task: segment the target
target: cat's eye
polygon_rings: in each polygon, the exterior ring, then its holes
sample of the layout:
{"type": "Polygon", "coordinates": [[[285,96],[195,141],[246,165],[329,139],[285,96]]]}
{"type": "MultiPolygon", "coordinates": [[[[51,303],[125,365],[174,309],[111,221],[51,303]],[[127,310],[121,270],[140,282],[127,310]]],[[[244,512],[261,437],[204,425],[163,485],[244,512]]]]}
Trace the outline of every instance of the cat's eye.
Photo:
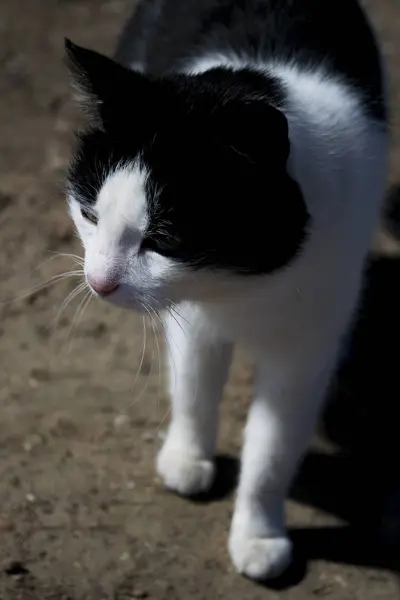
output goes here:
{"type": "Polygon", "coordinates": [[[81,213],[84,218],[89,221],[95,225],[97,225],[98,221],[98,219],[96,215],[93,212],[82,207],[81,209],[81,213]]]}

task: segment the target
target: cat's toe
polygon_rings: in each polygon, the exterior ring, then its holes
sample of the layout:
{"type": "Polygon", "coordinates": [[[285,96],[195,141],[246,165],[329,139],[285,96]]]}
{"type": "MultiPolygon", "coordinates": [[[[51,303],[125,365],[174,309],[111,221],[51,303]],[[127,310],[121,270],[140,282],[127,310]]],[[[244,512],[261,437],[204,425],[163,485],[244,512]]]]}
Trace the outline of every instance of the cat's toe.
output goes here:
{"type": "Polygon", "coordinates": [[[242,574],[252,579],[261,581],[278,577],[286,570],[290,563],[292,552],[292,543],[287,537],[261,538],[247,537],[240,535],[231,534],[229,541],[229,550],[232,561],[237,571],[242,574]]]}
{"type": "Polygon", "coordinates": [[[215,466],[213,462],[209,460],[192,457],[181,451],[165,448],[160,451],[157,460],[157,471],[164,483],[166,487],[184,496],[193,496],[208,491],[213,483],[215,475],[215,466]]]}

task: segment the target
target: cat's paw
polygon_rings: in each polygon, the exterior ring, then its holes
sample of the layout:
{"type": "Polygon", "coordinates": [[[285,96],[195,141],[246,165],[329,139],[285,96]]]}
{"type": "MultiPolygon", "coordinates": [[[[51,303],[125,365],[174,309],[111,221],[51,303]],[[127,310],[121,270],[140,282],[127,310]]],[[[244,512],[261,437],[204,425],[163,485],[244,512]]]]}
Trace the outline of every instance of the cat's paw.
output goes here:
{"type": "Polygon", "coordinates": [[[229,551],[231,559],[237,571],[241,574],[252,579],[261,581],[278,577],[285,571],[291,562],[292,548],[292,543],[286,536],[266,538],[246,537],[242,535],[231,533],[229,541],[229,551]]]}
{"type": "Polygon", "coordinates": [[[192,496],[206,492],[211,488],[215,477],[215,466],[213,462],[209,460],[192,457],[182,451],[165,447],[160,452],[157,459],[157,471],[167,488],[174,491],[183,496],[192,496]]]}

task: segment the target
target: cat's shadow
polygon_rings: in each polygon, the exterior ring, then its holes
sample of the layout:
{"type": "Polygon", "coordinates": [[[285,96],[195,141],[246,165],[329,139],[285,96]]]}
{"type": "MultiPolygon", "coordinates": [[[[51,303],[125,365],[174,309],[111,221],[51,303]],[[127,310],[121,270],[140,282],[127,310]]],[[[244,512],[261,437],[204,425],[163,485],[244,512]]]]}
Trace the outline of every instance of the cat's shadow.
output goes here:
{"type": "MultiPolygon", "coordinates": [[[[358,566],[366,566],[400,573],[400,471],[398,462],[400,455],[399,416],[400,364],[396,348],[400,340],[400,259],[394,258],[371,259],[359,319],[348,345],[346,355],[340,367],[322,423],[323,434],[338,447],[336,453],[328,454],[311,451],[306,458],[291,492],[291,498],[300,503],[310,505],[336,516],[345,524],[340,526],[304,528],[291,531],[295,549],[294,563],[284,576],[267,585],[271,589],[283,589],[296,585],[304,578],[309,560],[318,559],[358,566]]],[[[195,500],[202,502],[208,502],[220,499],[231,493],[236,483],[239,463],[231,457],[223,456],[218,459],[216,484],[209,493],[195,500]]]]}

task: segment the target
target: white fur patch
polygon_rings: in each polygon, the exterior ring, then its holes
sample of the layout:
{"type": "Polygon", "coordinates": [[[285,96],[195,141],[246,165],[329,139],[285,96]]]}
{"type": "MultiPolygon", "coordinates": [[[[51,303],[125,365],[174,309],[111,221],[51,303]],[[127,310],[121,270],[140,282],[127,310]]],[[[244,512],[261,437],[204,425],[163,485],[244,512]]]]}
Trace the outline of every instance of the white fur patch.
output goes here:
{"type": "MultiPolygon", "coordinates": [[[[99,192],[93,210],[97,217],[97,226],[88,221],[79,213],[77,226],[86,250],[85,271],[95,280],[106,280],[108,276],[118,276],[123,278],[125,269],[125,261],[133,254],[137,254],[147,223],[146,199],[145,188],[146,174],[137,164],[120,167],[109,174],[99,192]]],[[[72,215],[77,216],[76,208],[72,215]]]]}
{"type": "Polygon", "coordinates": [[[141,310],[144,304],[153,308],[160,308],[172,299],[170,293],[166,299],[169,281],[174,281],[178,270],[174,262],[152,251],[141,251],[141,243],[148,227],[148,200],[146,196],[146,170],[137,162],[116,168],[106,178],[99,192],[92,210],[98,221],[96,225],[83,217],[78,197],[69,196],[70,212],[85,249],[85,274],[92,280],[102,283],[118,280],[120,285],[108,298],[112,303],[141,310]]]}
{"type": "MultiPolygon", "coordinates": [[[[381,125],[366,115],[356,91],[319,69],[301,72],[290,65],[257,66],[280,77],[288,92],[284,109],[289,125],[291,149],[288,170],[301,187],[311,218],[310,232],[301,255],[285,269],[273,274],[255,278],[204,270],[194,273],[153,252],[140,253],[140,243],[147,224],[145,187],[146,175],[136,164],[118,169],[107,178],[95,206],[99,220],[97,227],[83,219],[77,201],[71,198],[71,212],[86,249],[86,270],[103,274],[119,268],[122,285],[109,297],[112,302],[138,308],[144,303],[158,309],[167,298],[178,303],[178,312],[166,321],[172,409],[172,422],[158,461],[158,470],[166,485],[182,494],[196,493],[210,488],[214,473],[213,459],[218,431],[218,406],[230,364],[232,343],[241,343],[257,365],[255,392],[246,427],[239,486],[229,540],[229,550],[236,570],[259,579],[278,575],[290,561],[291,549],[284,524],[284,500],[298,463],[306,448],[340,351],[342,340],[357,305],[364,263],[377,219],[385,187],[388,144],[387,136],[381,125]]],[[[188,72],[202,72],[218,65],[240,66],[239,61],[218,57],[200,59],[188,72]]],[[[237,210],[248,211],[245,197],[237,210]]],[[[265,189],[266,201],[271,190],[265,189]]]]}
{"type": "Polygon", "coordinates": [[[131,231],[134,230],[140,237],[142,235],[147,226],[146,197],[145,188],[146,176],[146,172],[136,164],[119,167],[107,177],[98,195],[96,205],[96,209],[99,219],[99,225],[103,222],[104,228],[106,227],[108,233],[113,230],[121,234],[128,224],[131,231]]]}
{"type": "MultiPolygon", "coordinates": [[[[237,570],[257,580],[277,576],[290,562],[291,544],[286,533],[284,519],[284,500],[298,463],[306,448],[335,366],[343,338],[357,305],[363,266],[377,220],[385,186],[388,140],[383,127],[366,115],[356,91],[321,69],[301,71],[290,65],[263,66],[261,70],[277,75],[285,85],[287,98],[284,109],[289,125],[291,152],[287,169],[302,189],[312,220],[311,230],[302,255],[285,270],[257,279],[230,278],[229,302],[220,298],[210,302],[181,306],[178,321],[168,320],[172,413],[170,429],[158,461],[159,471],[166,485],[183,494],[209,486],[203,466],[215,449],[219,402],[228,367],[227,339],[242,344],[256,362],[257,374],[254,396],[245,431],[240,480],[229,539],[229,553],[237,570]],[[235,297],[234,285],[244,293],[235,297]]],[[[200,59],[187,70],[191,73],[200,73],[217,66],[244,66],[241,62],[217,56],[200,59]]],[[[226,280],[199,273],[197,279],[216,294],[226,280]]]]}

